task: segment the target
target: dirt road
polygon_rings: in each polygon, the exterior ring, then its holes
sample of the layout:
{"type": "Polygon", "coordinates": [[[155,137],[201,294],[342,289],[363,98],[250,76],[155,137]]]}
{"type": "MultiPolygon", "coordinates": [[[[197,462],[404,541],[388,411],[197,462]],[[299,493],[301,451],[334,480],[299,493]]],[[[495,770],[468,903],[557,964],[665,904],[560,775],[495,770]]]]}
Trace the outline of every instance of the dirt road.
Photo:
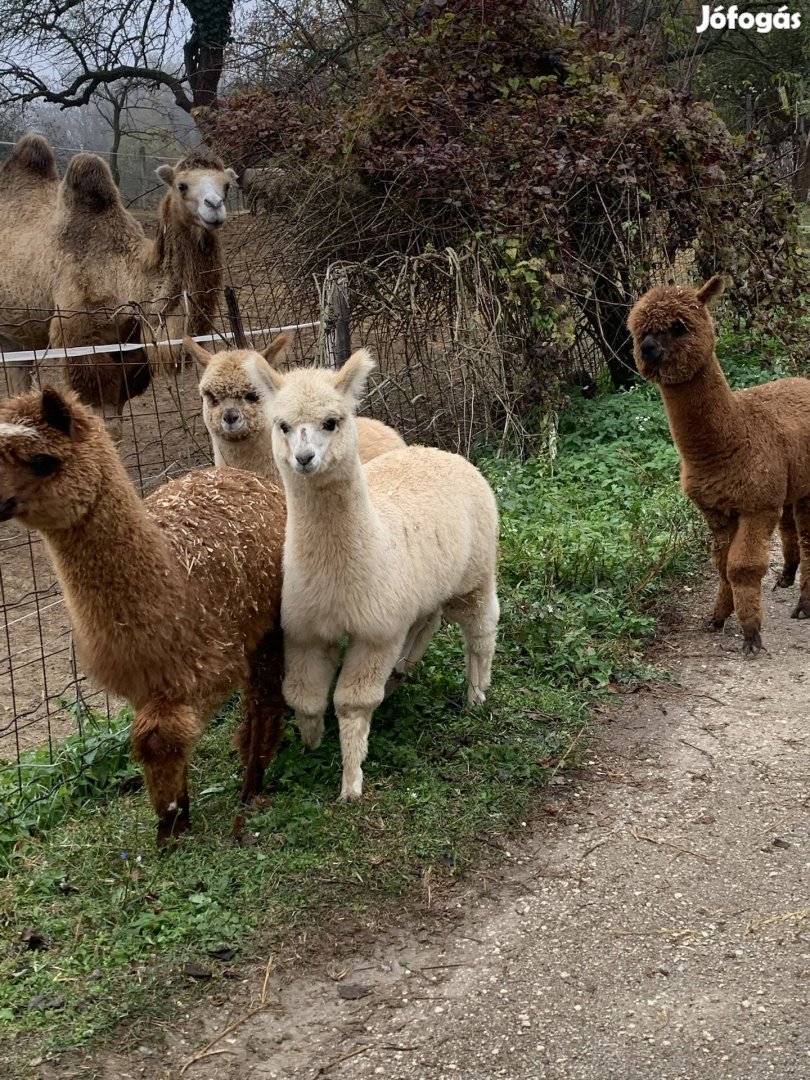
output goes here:
{"type": "MultiPolygon", "coordinates": [[[[486,874],[419,926],[370,939],[337,971],[325,955],[322,970],[305,978],[271,977],[271,1006],[237,1028],[183,1074],[190,1080],[303,1080],[384,1077],[388,1080],[538,1080],[547,1078],[644,1080],[749,1080],[810,1077],[810,718],[808,712],[810,625],[788,618],[796,590],[768,592],[764,655],[744,662],[736,624],[719,637],[698,629],[707,596],[683,595],[683,610],[655,650],[655,657],[676,679],[625,697],[602,717],[598,744],[588,770],[551,788],[501,870],[486,874]]],[[[144,1046],[134,1056],[105,1058],[104,1077],[176,1077],[183,1063],[250,1007],[246,1002],[194,1015],[170,1037],[169,1052],[144,1046]]]]}

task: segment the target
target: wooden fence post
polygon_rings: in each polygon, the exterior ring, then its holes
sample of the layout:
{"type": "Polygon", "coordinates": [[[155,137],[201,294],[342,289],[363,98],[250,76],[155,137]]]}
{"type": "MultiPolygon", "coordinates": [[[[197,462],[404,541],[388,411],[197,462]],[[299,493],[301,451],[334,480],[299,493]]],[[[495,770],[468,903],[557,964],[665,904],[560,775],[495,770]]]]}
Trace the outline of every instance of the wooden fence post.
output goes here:
{"type": "Polygon", "coordinates": [[[226,286],[224,292],[228,313],[230,329],[233,335],[233,345],[237,348],[244,349],[248,347],[248,342],[244,330],[241,315],[239,311],[238,304],[234,290],[232,286],[226,286]]]}
{"type": "Polygon", "coordinates": [[[328,307],[329,312],[326,317],[325,350],[327,366],[334,369],[341,367],[347,360],[351,352],[351,336],[348,280],[346,274],[341,273],[329,277],[328,307]]]}

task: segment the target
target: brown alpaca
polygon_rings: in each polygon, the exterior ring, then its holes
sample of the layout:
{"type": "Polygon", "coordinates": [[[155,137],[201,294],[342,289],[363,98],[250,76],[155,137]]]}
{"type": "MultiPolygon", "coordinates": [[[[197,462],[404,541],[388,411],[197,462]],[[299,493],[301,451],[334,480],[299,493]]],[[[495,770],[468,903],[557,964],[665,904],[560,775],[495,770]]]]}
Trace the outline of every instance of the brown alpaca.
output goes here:
{"type": "Polygon", "coordinates": [[[71,394],[48,389],[0,402],[0,520],[14,519],[42,534],[64,592],[79,657],[87,673],[103,688],[128,700],[135,713],[132,731],[133,756],[143,763],[149,793],[158,818],[158,845],[189,827],[187,760],[208,718],[236,688],[243,688],[244,723],[237,739],[245,769],[242,798],[255,795],[280,735],[282,651],[278,620],[281,590],[281,561],[286,513],[283,492],[259,478],[229,468],[195,471],[169,483],[142,503],[135,491],[102,424],[71,394]]]}
{"type": "Polygon", "coordinates": [[[761,648],[761,583],[769,562],[769,539],[779,522],[785,565],[777,584],[783,588],[792,585],[801,562],[801,590],[793,617],[810,618],[810,379],[789,378],[737,391],[731,390],[717,359],[714,324],[706,304],[723,292],[723,280],[716,275],[700,288],[671,286],[653,288],[634,305],[628,320],[638,372],[660,386],[672,435],[681,456],[681,486],[705,517],[713,536],[713,558],[720,580],[710,627],[721,630],[727,618],[736,610],[744,635],[743,654],[753,657],[761,648]]]}
{"type": "MultiPolygon", "coordinates": [[[[224,201],[235,175],[207,151],[191,151],[174,168],[163,164],[156,173],[169,189],[160,205],[158,237],[150,242],[137,220],[125,209],[108,166],[99,156],[82,153],[73,157],[60,184],[51,147],[38,135],[25,135],[0,171],[5,203],[0,232],[4,260],[0,276],[0,328],[27,348],[64,347],[155,340],[209,332],[222,280],[222,252],[217,231],[227,218],[224,201]],[[182,292],[189,293],[189,317],[186,323],[182,292]]],[[[68,358],[65,362],[68,382],[81,398],[108,419],[114,435],[120,432],[121,414],[126,401],[144,391],[151,380],[146,350],[68,358]]],[[[15,367],[11,388],[22,391],[31,385],[32,366],[15,367]]],[[[173,359],[178,350],[164,353],[164,360],[173,359]]]]}
{"type": "MultiPolygon", "coordinates": [[[[266,372],[268,364],[274,367],[280,363],[292,336],[285,332],[259,353],[253,349],[225,351],[212,354],[191,339],[184,340],[186,351],[202,369],[199,388],[203,403],[203,417],[212,443],[215,464],[241,468],[267,478],[280,485],[282,481],[273,457],[271,424],[267,406],[266,372]]],[[[394,429],[373,418],[357,417],[356,422],[358,456],[363,464],[389,451],[406,449],[406,443],[394,429]]]]}

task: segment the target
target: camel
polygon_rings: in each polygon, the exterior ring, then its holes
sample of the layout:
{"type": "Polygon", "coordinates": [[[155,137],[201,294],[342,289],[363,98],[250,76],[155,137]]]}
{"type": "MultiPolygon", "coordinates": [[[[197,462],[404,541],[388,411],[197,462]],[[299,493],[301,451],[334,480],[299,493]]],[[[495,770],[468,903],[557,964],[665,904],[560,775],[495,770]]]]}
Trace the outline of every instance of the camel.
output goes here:
{"type": "MultiPolygon", "coordinates": [[[[204,148],[189,152],[175,166],[161,165],[155,172],[168,189],[159,207],[159,230],[155,240],[148,239],[138,221],[126,210],[107,164],[95,154],[81,153],[73,156],[60,183],[53,151],[45,139],[32,133],[22,137],[0,171],[5,208],[0,225],[0,249],[4,254],[0,276],[0,330],[28,350],[157,340],[210,332],[222,278],[222,257],[218,231],[226,220],[225,198],[236,174],[204,148]]],[[[69,357],[64,362],[67,381],[85,403],[106,420],[112,434],[119,437],[124,403],[147,390],[156,358],[142,348],[123,352],[69,357]]],[[[22,364],[7,372],[10,392],[22,392],[32,384],[33,364],[22,364]]],[[[164,351],[160,360],[174,360],[180,351],[164,351]]]]}

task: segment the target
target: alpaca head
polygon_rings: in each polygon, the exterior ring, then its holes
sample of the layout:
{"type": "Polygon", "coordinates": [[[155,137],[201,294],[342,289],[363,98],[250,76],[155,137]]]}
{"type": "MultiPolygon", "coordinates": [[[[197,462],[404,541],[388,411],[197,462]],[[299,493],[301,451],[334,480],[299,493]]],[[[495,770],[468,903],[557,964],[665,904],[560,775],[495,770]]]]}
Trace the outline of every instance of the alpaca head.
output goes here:
{"type": "Polygon", "coordinates": [[[267,368],[262,373],[270,393],[269,407],[272,424],[272,439],[274,459],[285,481],[295,476],[308,477],[322,477],[341,464],[357,460],[356,408],[363,395],[367,378],[375,364],[366,349],[361,349],[351,355],[342,368],[335,371],[322,368],[299,368],[286,374],[267,368]]]}
{"type": "Polygon", "coordinates": [[[280,334],[267,348],[258,351],[250,349],[225,351],[212,354],[190,338],[184,340],[186,351],[202,369],[199,385],[199,389],[203,404],[203,419],[212,438],[235,442],[256,438],[266,427],[268,422],[266,408],[267,391],[266,382],[260,375],[260,370],[279,363],[291,339],[291,334],[280,334]]]}
{"type": "Polygon", "coordinates": [[[79,401],[75,395],[46,388],[0,402],[0,521],[15,519],[28,528],[49,532],[72,527],[80,521],[94,504],[105,481],[102,458],[99,454],[99,446],[106,443],[113,457],[116,451],[100,423],[79,401]]]}
{"type": "Polygon", "coordinates": [[[716,341],[713,320],[707,306],[710,301],[722,294],[725,283],[720,275],[715,275],[700,288],[685,286],[660,286],[652,289],[639,299],[630,312],[628,323],[633,339],[635,361],[640,374],[649,380],[666,386],[689,381],[714,357],[716,341]]]}
{"type": "Polygon", "coordinates": [[[189,152],[176,166],[162,165],[157,168],[156,175],[169,189],[170,208],[179,221],[186,221],[197,225],[208,231],[215,231],[223,225],[227,216],[225,201],[232,183],[236,182],[238,176],[233,169],[225,169],[219,158],[204,150],[189,152]]]}

